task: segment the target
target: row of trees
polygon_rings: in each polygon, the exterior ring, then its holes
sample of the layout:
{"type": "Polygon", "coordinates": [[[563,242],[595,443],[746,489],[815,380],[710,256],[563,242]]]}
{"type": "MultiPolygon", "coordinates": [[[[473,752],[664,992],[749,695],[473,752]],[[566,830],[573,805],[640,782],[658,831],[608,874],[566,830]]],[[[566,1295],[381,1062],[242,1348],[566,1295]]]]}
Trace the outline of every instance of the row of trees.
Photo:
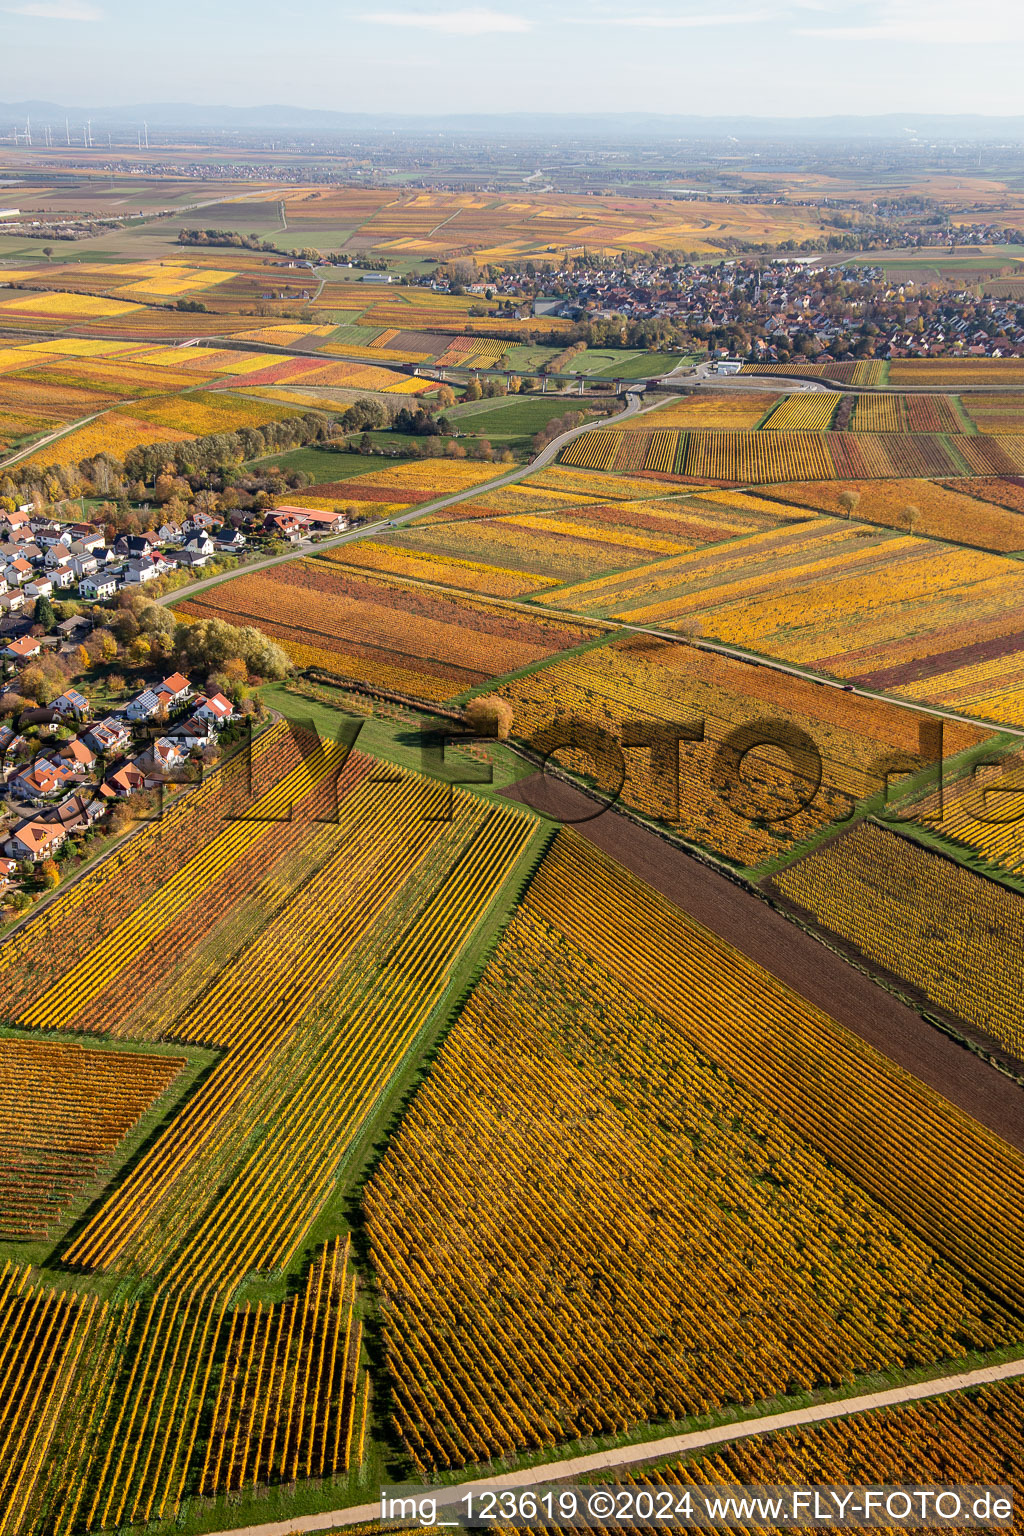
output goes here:
{"type": "Polygon", "coordinates": [[[310,411],[278,421],[174,443],[155,443],[135,447],[122,460],[103,452],[72,465],[54,464],[43,469],[30,465],[8,467],[0,481],[0,505],[16,505],[19,501],[32,500],[40,505],[76,499],[81,496],[119,497],[134,494],[134,487],[141,486],[143,496],[146,486],[167,470],[184,478],[223,475],[237,469],[245,462],[325,440],[333,430],[332,418],[323,412],[310,411]]]}

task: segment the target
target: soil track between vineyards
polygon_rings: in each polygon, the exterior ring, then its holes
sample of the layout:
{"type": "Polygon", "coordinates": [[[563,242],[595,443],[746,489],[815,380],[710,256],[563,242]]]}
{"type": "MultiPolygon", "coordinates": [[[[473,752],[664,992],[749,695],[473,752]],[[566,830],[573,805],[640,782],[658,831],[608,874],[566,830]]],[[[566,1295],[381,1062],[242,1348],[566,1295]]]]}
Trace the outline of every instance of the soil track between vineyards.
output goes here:
{"type": "Polygon", "coordinates": [[[559,779],[536,773],[502,792],[567,824],[687,913],[884,1055],[1010,1143],[1024,1152],[1024,1094],[1018,1084],[929,1024],[921,1016],[743,886],[615,811],[597,812],[595,801],[559,779]]]}

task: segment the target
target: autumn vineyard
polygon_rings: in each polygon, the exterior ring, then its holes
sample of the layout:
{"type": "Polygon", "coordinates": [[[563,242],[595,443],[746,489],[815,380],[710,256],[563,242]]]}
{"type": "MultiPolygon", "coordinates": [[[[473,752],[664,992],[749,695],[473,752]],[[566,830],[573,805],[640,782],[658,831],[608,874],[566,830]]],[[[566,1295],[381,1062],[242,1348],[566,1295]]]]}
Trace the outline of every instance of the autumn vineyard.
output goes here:
{"type": "MultiPolygon", "coordinates": [[[[75,237],[0,236],[0,1536],[173,1536],[341,1526],[398,1483],[537,1473],[604,1451],[611,1482],[665,1485],[943,1482],[1024,1488],[1024,345],[987,331],[927,356],[940,302],[1015,313],[1022,245],[935,247],[855,252],[852,232],[892,217],[890,183],[753,169],[746,190],[683,193],[545,189],[488,161],[485,191],[345,167],[322,181],[277,144],[243,175],[210,148],[217,179],[171,161],[68,178],[18,131],[0,167],[58,228],[76,198],[75,237]],[[666,316],[685,286],[715,286],[710,311],[773,285],[839,307],[860,286],[921,322],[786,354],[784,302],[749,352],[666,316]],[[585,295],[611,262],[617,287],[666,283],[641,324],[585,295]],[[704,1428],[716,1443],[658,1446],[704,1428]]],[[[997,184],[962,165],[940,208],[943,229],[996,220],[997,184]]]]}

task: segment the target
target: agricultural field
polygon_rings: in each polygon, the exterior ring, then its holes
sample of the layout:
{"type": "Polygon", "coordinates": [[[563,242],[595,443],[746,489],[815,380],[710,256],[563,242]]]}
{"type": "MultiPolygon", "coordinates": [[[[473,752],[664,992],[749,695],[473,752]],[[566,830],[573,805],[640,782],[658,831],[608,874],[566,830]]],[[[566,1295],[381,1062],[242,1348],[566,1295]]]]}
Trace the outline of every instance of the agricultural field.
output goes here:
{"type": "Polygon", "coordinates": [[[1024,1161],[771,978],[571,832],[563,832],[552,849],[369,1186],[366,1203],[371,1252],[381,1285],[382,1329],[397,1428],[412,1466],[429,1471],[552,1446],[564,1438],[622,1432],[639,1419],[709,1413],[726,1402],[751,1403],[777,1392],[843,1381],[885,1362],[938,1360],[967,1341],[1014,1337],[1022,1297],[1017,1238],[1024,1161]],[[951,1185],[949,1171],[992,1166],[1000,1158],[1000,1177],[951,1185]],[[737,1306],[751,1325],[736,1333],[737,1306]]]}
{"type": "Polygon", "coordinates": [[[572,622],[488,605],[484,600],[427,589],[419,582],[362,571],[349,572],[330,560],[309,559],[218,584],[181,603],[179,611],[191,618],[218,618],[234,624],[254,624],[281,642],[298,666],[315,666],[345,678],[370,683],[416,699],[444,701],[488,680],[532,665],[587,638],[588,632],[572,622]]]}
{"type": "Polygon", "coordinates": [[[764,496],[790,508],[799,507],[884,526],[1001,553],[1024,551],[1024,490],[1013,481],[997,479],[964,479],[942,482],[923,479],[845,480],[828,483],[785,482],[765,488],[764,496]]]}
{"type": "MultiPolygon", "coordinates": [[[[688,1457],[684,1461],[622,1474],[623,1480],[667,1485],[676,1491],[712,1486],[850,1485],[869,1467],[880,1486],[912,1486],[917,1478],[931,1486],[951,1485],[979,1477],[994,1486],[1009,1486],[1018,1500],[1024,1483],[1024,1391],[1018,1382],[997,1383],[901,1406],[856,1414],[832,1422],[743,1439],[738,1444],[688,1457]]],[[[618,1536],[627,1529],[648,1532],[655,1528],[631,1522],[628,1528],[611,1522],[606,1529],[618,1536]]]]}
{"type": "Polygon", "coordinates": [[[561,452],[561,462],[574,467],[655,472],[693,479],[764,485],[782,482],[929,477],[948,478],[964,474],[1013,475],[1024,472],[1024,437],[1013,433],[1000,437],[914,433],[825,431],[835,407],[824,394],[792,397],[777,408],[757,432],[709,430],[625,432],[611,428],[579,437],[561,452]],[[812,423],[816,430],[800,430],[803,422],[812,423]]]}
{"type": "MultiPolygon", "coordinates": [[[[629,281],[666,250],[681,290],[702,256],[723,293],[754,273],[749,245],[818,246],[917,186],[958,218],[1016,205],[1008,186],[977,177],[778,174],[717,164],[694,189],[628,151],[562,194],[496,160],[492,190],[431,190],[424,165],[396,179],[368,158],[313,186],[307,155],[280,180],[226,177],[220,150],[164,145],[218,175],[56,172],[24,183],[41,211],[146,209],[73,245],[0,251],[0,427],[4,681],[1,750],[57,752],[71,734],[57,682],[115,713],[186,660],[196,694],[230,696],[232,730],[192,750],[189,780],[129,795],[103,759],[109,821],[48,859],[0,863],[0,1536],[171,1536],[314,1523],[402,1481],[574,1456],[672,1432],[1002,1363],[1024,1352],[1024,1024],[1024,360],[955,357],[757,365],[673,395],[704,329],[623,317],[557,299],[571,319],[534,312],[534,300],[618,252],[629,281]],[[59,538],[44,516],[132,528],[241,521],[249,556],[94,604],[69,589],[19,610],[15,551],[59,538]],[[562,356],[574,384],[467,401],[468,370],[539,372],[562,356]],[[578,409],[589,427],[541,469],[483,458],[478,439],[531,461],[537,435],[578,409]],[[345,513],[345,536],[271,535],[271,510],[345,513]],[[388,429],[401,405],[445,411],[455,441],[388,429]],[[648,382],[643,412],[622,415],[613,379],[648,382]],[[230,229],[272,242],[266,251],[219,243],[230,229]],[[442,367],[455,396],[421,376],[442,367]]],[[[1019,1383],[703,1451],[650,1474],[678,1485],[715,1480],[1023,1480],[1019,1383]]],[[[0,808],[0,843],[57,805],[10,776],[0,808]]],[[[940,254],[875,252],[893,282],[917,283],[940,254]]],[[[981,291],[996,257],[952,250],[946,265],[981,291]]],[[[817,282],[813,254],[779,284],[817,282]]]]}
{"type": "MultiPolygon", "coordinates": [[[[536,839],[537,819],[521,809],[396,769],[278,723],[256,740],[251,764],[238,757],[133,838],[112,876],[101,869],[0,949],[12,1026],[2,1044],[5,1072],[16,1063],[43,1105],[48,1083],[78,1084],[63,1122],[79,1151],[79,1165],[54,1163],[54,1179],[81,1179],[173,1077],[189,1047],[215,1051],[214,1069],[64,1244],[70,1265],[92,1280],[92,1290],[53,1290],[44,1275],[7,1263],[0,1274],[0,1331],[12,1370],[3,1402],[5,1515],[17,1531],[105,1528],[174,1517],[183,1498],[319,1477],[357,1486],[369,1451],[372,1399],[364,1342],[365,1296],[335,1192],[367,1119],[432,1021],[489,908],[536,839]],[[239,1299],[236,1292],[253,1270],[294,1273],[291,1292],[239,1299]],[[109,1042],[113,1049],[82,1048],[82,1035],[109,1042]],[[386,950],[392,959],[385,975],[372,957],[386,950]]],[[[24,1138],[21,1209],[30,1208],[33,1158],[46,1154],[45,1123],[24,1138]]],[[[32,1219],[45,1224],[50,1206],[43,1191],[32,1219]]]]}
{"type": "MultiPolygon", "coordinates": [[[[501,685],[499,691],[513,709],[513,734],[543,754],[564,732],[571,748],[559,750],[558,764],[594,782],[597,788],[682,837],[740,866],[757,866],[847,818],[859,803],[885,790],[885,768],[893,757],[921,763],[918,719],[911,711],[817,687],[813,683],[643,635],[591,648],[501,685]],[[646,749],[611,753],[606,741],[626,742],[631,731],[646,741],[646,749]],[[735,776],[737,752],[744,751],[741,778],[735,776]],[[575,742],[573,722],[587,722],[575,742]]],[[[951,756],[977,743],[983,734],[970,727],[951,727],[943,748],[951,756]]]]}
{"type": "MultiPolygon", "coordinates": [[[[787,520],[786,514],[771,507],[758,514],[694,496],[658,497],[643,501],[586,499],[553,490],[531,490],[532,480],[521,486],[511,486],[432,514],[386,536],[388,549],[498,567],[499,571],[524,573],[523,596],[533,584],[555,586],[610,572],[619,572],[787,520]]],[[[594,491],[601,492],[605,477],[594,476],[594,491]]],[[[806,514],[794,510],[788,517],[798,519],[806,514]]]]}
{"type": "Polygon", "coordinates": [[[1024,1056],[1017,978],[1024,939],[1024,895],[969,870],[948,857],[871,822],[865,822],[773,877],[773,888],[808,913],[824,929],[854,946],[862,955],[918,989],[933,1003],[981,1030],[1019,1060],[1024,1056]]]}
{"type": "Polygon", "coordinates": [[[988,719],[1019,723],[1024,682],[1020,631],[1024,576],[1015,560],[831,518],[780,527],[615,575],[569,586],[545,599],[550,606],[581,615],[618,619],[730,644],[759,655],[771,655],[874,688],[883,688],[926,703],[951,704],[988,719]]]}

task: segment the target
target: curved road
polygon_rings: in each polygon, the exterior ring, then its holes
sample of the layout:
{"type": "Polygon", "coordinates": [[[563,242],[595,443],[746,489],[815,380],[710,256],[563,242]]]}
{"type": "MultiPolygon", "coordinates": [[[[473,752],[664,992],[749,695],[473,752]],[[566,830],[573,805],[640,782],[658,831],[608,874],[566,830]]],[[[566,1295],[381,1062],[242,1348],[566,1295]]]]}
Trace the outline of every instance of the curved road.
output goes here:
{"type": "Polygon", "coordinates": [[[285,554],[274,556],[244,565],[236,571],[204,579],[154,600],[160,604],[173,603],[204,589],[239,576],[306,556],[310,553],[375,536],[431,513],[515,483],[549,464],[565,446],[577,437],[595,428],[654,410],[656,406],[641,407],[639,394],[629,393],[626,409],[613,418],[596,423],[586,423],[558,436],[532,460],[492,479],[455,494],[413,507],[388,519],[360,526],[327,540],[303,541],[285,554]]]}
{"type": "MultiPolygon", "coordinates": [[[[429,514],[515,483],[547,466],[570,441],[588,432],[658,409],[658,405],[641,406],[639,394],[630,392],[626,409],[611,420],[585,424],[557,437],[531,461],[489,481],[453,495],[420,505],[392,518],[360,526],[326,541],[304,541],[284,554],[241,565],[236,571],[205,578],[153,600],[160,605],[174,604],[221,583],[330,548],[381,535],[429,514]]],[[[835,689],[914,712],[1024,739],[1024,729],[975,717],[963,713],[824,677],[811,669],[705,638],[698,639],[657,627],[573,614],[532,600],[491,598],[490,603],[554,617],[607,630],[645,634],[792,676],[822,687],[835,689]]],[[[435,584],[420,582],[416,584],[429,587],[435,584]]]]}

